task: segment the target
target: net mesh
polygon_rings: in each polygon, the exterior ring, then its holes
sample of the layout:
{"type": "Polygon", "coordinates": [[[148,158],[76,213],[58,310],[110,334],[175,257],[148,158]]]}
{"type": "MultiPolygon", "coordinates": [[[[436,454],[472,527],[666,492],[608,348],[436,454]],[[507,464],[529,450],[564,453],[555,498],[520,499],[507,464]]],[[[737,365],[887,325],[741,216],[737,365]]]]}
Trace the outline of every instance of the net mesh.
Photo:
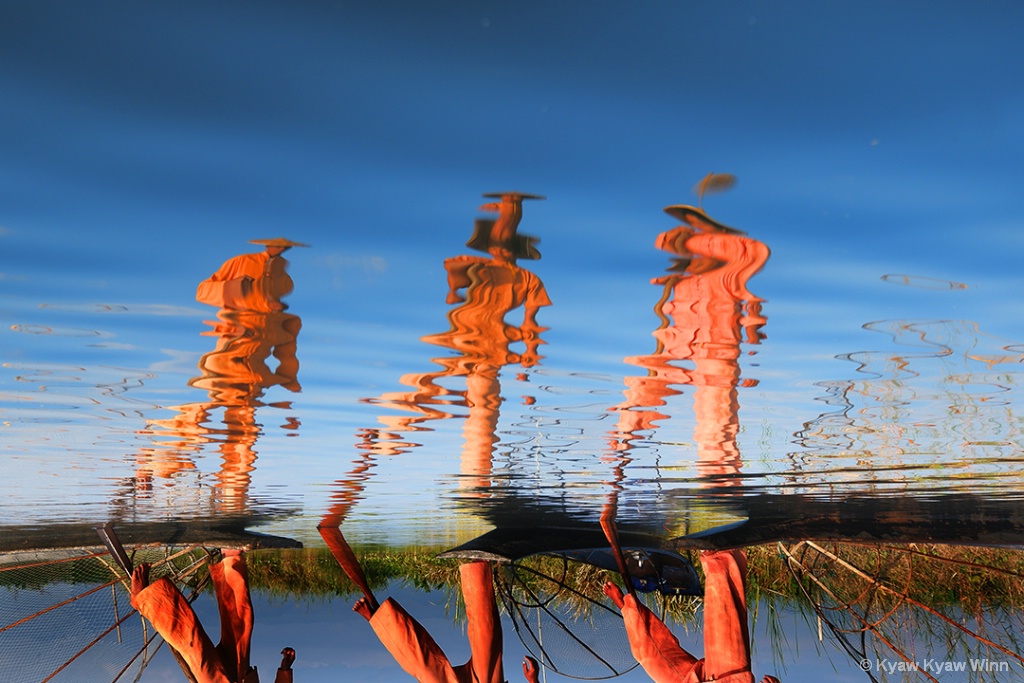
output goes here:
{"type": "Polygon", "coordinates": [[[550,670],[568,677],[582,679],[602,679],[618,676],[638,666],[631,653],[621,613],[599,597],[607,574],[601,569],[560,556],[538,555],[497,566],[495,574],[497,590],[512,621],[517,634],[529,653],[550,670]]]}
{"type": "MultiPolygon", "coordinates": [[[[3,654],[4,679],[21,683],[108,683],[137,680],[163,641],[131,606],[129,579],[105,549],[63,549],[58,551],[0,554],[0,650],[3,654]]],[[[152,564],[151,579],[167,576],[172,579],[191,601],[202,589],[208,574],[200,570],[208,561],[210,555],[198,547],[176,548],[161,545],[129,549],[135,563],[146,562],[152,564]]]]}

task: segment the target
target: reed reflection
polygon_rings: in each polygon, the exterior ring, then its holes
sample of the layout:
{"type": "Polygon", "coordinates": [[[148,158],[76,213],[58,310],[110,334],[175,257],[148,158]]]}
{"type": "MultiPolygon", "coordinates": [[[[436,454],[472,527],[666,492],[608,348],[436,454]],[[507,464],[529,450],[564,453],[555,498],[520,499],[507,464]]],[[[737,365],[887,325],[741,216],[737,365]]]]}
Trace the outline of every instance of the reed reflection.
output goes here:
{"type": "MultiPolygon", "coordinates": [[[[856,368],[850,376],[815,383],[824,390],[818,400],[830,409],[804,422],[802,429],[794,434],[802,450],[792,454],[791,483],[809,490],[840,484],[851,490],[893,494],[980,493],[988,499],[1015,494],[1021,484],[1018,456],[1024,446],[1015,405],[1020,383],[1013,369],[1022,361],[1018,345],[985,332],[976,321],[955,319],[921,320],[896,319],[868,321],[861,328],[872,335],[872,345],[881,340],[885,347],[859,350],[836,356],[856,368]]],[[[899,277],[885,280],[901,286],[920,286],[920,278],[899,277]]],[[[946,283],[945,290],[961,291],[958,283],[946,283]]],[[[937,291],[940,281],[931,280],[926,284],[937,291]]]]}
{"type": "Polygon", "coordinates": [[[756,386],[756,379],[740,379],[741,344],[759,344],[765,336],[762,330],[767,321],[762,311],[763,300],[749,291],[747,282],[765,265],[771,252],[765,244],[709,217],[702,209],[684,205],[667,206],[665,212],[683,223],[657,236],[655,246],[675,255],[668,274],[651,280],[662,287],[662,296],[654,308],[662,324],[652,333],[658,342],[654,354],[626,357],[625,362],[647,369],[646,376],[626,377],[625,401],[614,407],[620,418],[610,446],[616,450],[628,450],[641,432],[657,430],[658,422],[670,418],[659,410],[670,396],[680,393],[679,385],[693,385],[698,471],[701,477],[719,483],[740,473],[741,457],[736,440],[739,428],[738,386],[756,386]]]}
{"type": "MultiPolygon", "coordinates": [[[[222,460],[217,477],[215,506],[218,511],[240,511],[246,508],[252,469],[257,456],[255,445],[263,429],[256,416],[257,408],[267,405],[283,410],[291,407],[288,401],[266,404],[261,400],[266,390],[277,385],[293,393],[302,390],[298,378],[297,338],[302,326],[300,317],[288,312],[283,299],[295,286],[287,272],[288,262],[282,255],[291,248],[307,245],[282,238],[251,241],[265,246],[265,251],[234,256],[197,287],[196,300],[219,308],[216,321],[205,321],[213,328],[201,334],[217,338],[215,348],[203,356],[198,365],[201,374],[189,380],[189,385],[206,391],[209,400],[172,407],[178,413],[171,418],[151,422],[146,431],[155,437],[155,445],[140,452],[137,481],[148,482],[155,477],[170,478],[183,471],[196,468],[192,457],[210,443],[216,443],[222,460]],[[222,411],[218,426],[213,412],[222,411]]],[[[298,419],[287,417],[282,428],[294,430],[299,428],[298,419]]]]}
{"type": "Polygon", "coordinates": [[[445,260],[448,288],[447,302],[456,305],[447,315],[450,327],[446,332],[423,336],[422,341],[456,352],[432,359],[441,369],[430,372],[407,374],[399,381],[413,389],[385,394],[368,402],[414,415],[383,415],[378,418],[386,427],[365,430],[363,447],[377,454],[388,455],[404,452],[418,444],[406,441],[403,433],[423,430],[423,422],[457,417],[451,407],[466,407],[461,471],[467,488],[488,486],[502,395],[500,377],[502,369],[513,364],[527,369],[539,363],[542,327],[535,320],[540,307],[552,305],[541,278],[517,264],[520,259],[538,260],[537,238],[518,233],[525,200],[541,200],[541,196],[508,192],[483,195],[499,201],[485,203],[479,209],[499,214],[496,219],[477,219],[467,247],[488,253],[488,257],[460,255],[445,260]],[[441,383],[446,378],[464,378],[465,389],[450,389],[441,383]],[[521,307],[523,316],[520,324],[509,322],[506,317],[521,307]],[[519,351],[512,347],[522,343],[519,351]]]}

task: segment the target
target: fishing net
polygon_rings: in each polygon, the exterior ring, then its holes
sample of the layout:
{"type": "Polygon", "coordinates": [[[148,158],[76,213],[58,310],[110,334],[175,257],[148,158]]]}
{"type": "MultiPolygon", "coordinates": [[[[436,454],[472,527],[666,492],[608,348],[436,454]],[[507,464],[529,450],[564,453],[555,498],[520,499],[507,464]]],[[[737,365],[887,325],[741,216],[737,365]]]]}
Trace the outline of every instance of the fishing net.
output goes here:
{"type": "MultiPolygon", "coordinates": [[[[497,565],[495,572],[496,588],[518,636],[529,653],[550,670],[571,678],[594,680],[620,676],[639,665],[632,656],[621,612],[603,595],[603,587],[615,565],[614,557],[608,550],[580,550],[557,553],[539,554],[497,565]]],[[[638,572],[634,583],[640,591],[658,595],[693,595],[701,593],[696,571],[686,559],[673,554],[629,549],[626,553],[630,567],[638,572]]]]}
{"type": "Polygon", "coordinates": [[[1018,550],[940,546],[864,545],[805,541],[793,544],[779,543],[779,550],[799,588],[816,613],[821,634],[827,630],[873,682],[898,677],[909,671],[919,680],[948,680],[949,673],[943,667],[971,674],[972,680],[1008,680],[1007,676],[1018,675],[1023,662],[1021,637],[1024,627],[1020,590],[1024,557],[1018,550]]]}
{"type": "MultiPolygon", "coordinates": [[[[21,683],[111,683],[137,680],[164,641],[130,605],[130,580],[108,549],[92,548],[9,553],[0,555],[0,651],[3,661],[3,680],[21,683]]],[[[209,554],[197,547],[175,548],[163,546],[128,548],[136,565],[144,561],[152,564],[151,579],[168,575],[191,602],[203,588],[209,574],[197,571],[208,562],[209,554]]]]}

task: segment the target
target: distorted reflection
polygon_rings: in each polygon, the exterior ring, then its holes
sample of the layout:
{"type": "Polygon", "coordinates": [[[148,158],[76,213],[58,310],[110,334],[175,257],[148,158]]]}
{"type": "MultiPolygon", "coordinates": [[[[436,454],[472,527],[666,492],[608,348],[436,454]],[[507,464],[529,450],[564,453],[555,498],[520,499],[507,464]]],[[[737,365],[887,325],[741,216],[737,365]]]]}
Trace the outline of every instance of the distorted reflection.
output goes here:
{"type": "Polygon", "coordinates": [[[363,447],[379,455],[401,453],[419,444],[404,441],[404,433],[423,429],[421,422],[456,417],[455,407],[466,407],[462,464],[463,484],[468,487],[486,487],[489,481],[501,396],[500,371],[509,364],[529,368],[539,363],[542,327],[535,320],[540,307],[552,305],[541,278],[516,263],[521,259],[540,259],[536,238],[518,233],[524,200],[544,199],[536,195],[509,192],[483,195],[499,201],[485,203],[480,210],[499,213],[496,219],[478,219],[467,246],[488,253],[489,257],[462,255],[447,259],[448,303],[457,304],[447,315],[450,327],[446,332],[421,337],[422,341],[452,350],[455,354],[432,359],[441,370],[404,375],[400,382],[413,390],[387,393],[369,402],[415,415],[383,415],[378,418],[386,427],[365,430],[363,447]],[[441,384],[444,378],[464,378],[465,389],[452,389],[441,384]],[[522,307],[522,323],[508,322],[505,316],[522,307]],[[521,342],[521,350],[511,348],[521,342]]]}
{"type": "Polygon", "coordinates": [[[723,484],[740,473],[741,459],[736,439],[739,428],[737,386],[754,386],[757,380],[740,380],[741,343],[758,344],[764,337],[762,330],[767,321],[762,312],[762,299],[749,292],[747,281],[763,267],[771,253],[766,245],[710,218],[699,208],[675,204],[664,211],[684,224],[657,236],[656,246],[675,255],[668,274],[651,280],[664,289],[654,309],[662,324],[653,334],[658,342],[654,354],[626,357],[626,362],[647,369],[647,376],[626,377],[626,400],[616,406],[620,420],[611,442],[613,450],[628,450],[640,432],[652,431],[669,416],[658,411],[682,384],[694,386],[695,435],[698,473],[708,484],[723,484]]]}
{"type": "Polygon", "coordinates": [[[261,312],[280,312],[288,307],[280,300],[293,291],[294,284],[287,272],[289,262],[281,255],[292,247],[304,247],[308,245],[281,238],[250,240],[252,244],[264,245],[264,251],[239,255],[228,260],[212,275],[197,286],[196,300],[222,309],[261,312]]]}
{"type": "Polygon", "coordinates": [[[1022,361],[1020,346],[983,331],[976,321],[954,319],[926,320],[895,319],[871,321],[861,326],[891,348],[867,349],[839,356],[857,369],[852,377],[816,382],[825,392],[820,399],[829,409],[805,423],[795,436],[802,449],[792,460],[791,482],[806,489],[839,485],[883,493],[922,491],[932,496],[939,491],[983,493],[985,497],[1001,497],[1021,488],[1022,479],[1018,459],[1022,443],[1013,397],[1020,383],[1013,369],[1022,361]]]}
{"type": "MultiPolygon", "coordinates": [[[[293,290],[293,282],[287,271],[288,261],[281,255],[290,248],[307,245],[281,238],[252,241],[265,246],[263,252],[238,255],[224,263],[212,276],[198,285],[196,299],[201,302],[220,307],[215,321],[205,321],[212,328],[201,334],[217,338],[215,349],[202,356],[198,366],[202,374],[190,380],[189,385],[206,391],[209,400],[170,407],[176,414],[170,418],[151,421],[146,431],[154,436],[154,445],[139,452],[136,482],[144,488],[155,478],[169,478],[196,467],[193,457],[208,444],[217,443],[222,462],[217,476],[215,507],[221,511],[245,510],[253,465],[256,458],[255,445],[263,429],[256,416],[257,408],[267,405],[284,410],[291,408],[288,400],[266,404],[261,400],[266,390],[277,385],[293,393],[300,391],[296,350],[302,319],[288,311],[282,298],[293,290]],[[213,412],[221,409],[220,425],[215,424],[213,412]]],[[[285,417],[282,428],[295,431],[300,425],[295,417],[285,417]]]]}

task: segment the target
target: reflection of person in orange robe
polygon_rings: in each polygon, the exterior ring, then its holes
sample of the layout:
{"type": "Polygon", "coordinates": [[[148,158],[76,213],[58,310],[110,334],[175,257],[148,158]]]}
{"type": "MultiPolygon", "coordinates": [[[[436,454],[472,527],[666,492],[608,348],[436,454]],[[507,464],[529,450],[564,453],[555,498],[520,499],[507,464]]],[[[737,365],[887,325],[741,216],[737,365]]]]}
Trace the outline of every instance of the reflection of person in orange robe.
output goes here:
{"type": "Polygon", "coordinates": [[[422,337],[422,341],[452,349],[460,355],[434,359],[443,369],[436,372],[405,375],[401,383],[414,387],[414,391],[389,393],[372,401],[377,404],[420,413],[418,417],[384,416],[380,418],[390,429],[377,435],[377,443],[368,438],[368,444],[379,452],[394,453],[401,452],[400,432],[418,430],[417,424],[426,420],[452,418],[442,407],[455,404],[468,406],[462,472],[473,477],[463,480],[465,486],[486,486],[489,480],[493,447],[501,400],[499,375],[502,367],[515,363],[529,368],[538,362],[542,328],[535,322],[538,309],[552,304],[542,281],[530,271],[517,265],[517,259],[539,259],[540,255],[535,246],[536,238],[517,233],[524,199],[542,199],[536,196],[517,193],[486,195],[501,200],[482,205],[482,210],[499,212],[497,219],[483,219],[476,221],[474,234],[466,246],[490,253],[490,258],[466,255],[450,258],[445,263],[449,287],[448,302],[460,304],[448,313],[450,328],[447,332],[422,337]],[[465,392],[453,391],[442,386],[439,379],[461,376],[466,378],[465,392]],[[518,325],[506,322],[506,315],[522,306],[524,320],[518,325]],[[521,353],[512,351],[510,345],[521,341],[526,347],[521,353]]]}
{"type": "MultiPolygon", "coordinates": [[[[219,443],[223,461],[219,475],[222,511],[243,507],[256,455],[254,447],[261,432],[255,413],[265,390],[277,384],[292,392],[300,391],[296,342],[301,326],[300,317],[283,311],[287,306],[279,299],[293,289],[293,282],[285,271],[286,261],[279,255],[292,246],[306,246],[282,238],[255,241],[267,245],[265,252],[238,256],[230,260],[198,288],[197,297],[200,301],[221,306],[217,321],[206,321],[213,329],[202,334],[218,338],[215,349],[203,356],[199,363],[201,376],[191,379],[189,385],[207,390],[210,401],[177,406],[178,415],[170,419],[153,421],[147,431],[162,438],[155,447],[144,450],[136,480],[148,483],[154,476],[169,478],[181,471],[195,467],[188,453],[199,451],[206,443],[219,443]],[[211,426],[211,411],[223,407],[222,428],[211,426]],[[273,369],[267,362],[272,356],[278,364],[273,369]]],[[[288,403],[274,404],[285,408],[288,403]]]]}
{"type": "MultiPolygon", "coordinates": [[[[132,604],[154,627],[177,654],[187,674],[198,683],[258,683],[259,677],[256,669],[250,665],[250,648],[253,625],[253,611],[248,586],[247,571],[244,557],[238,550],[225,550],[223,560],[209,566],[218,604],[221,626],[221,638],[216,647],[203,628],[190,604],[170,579],[165,577],[149,583],[149,564],[139,564],[132,573],[132,604]]],[[[289,683],[293,680],[291,667],[296,655],[292,647],[282,650],[282,661],[275,678],[275,683],[289,683]]]]}
{"type": "MultiPolygon", "coordinates": [[[[404,671],[422,683],[504,683],[502,654],[503,648],[501,623],[495,597],[490,562],[473,561],[460,564],[460,577],[467,618],[467,633],[471,653],[469,661],[461,665],[453,665],[430,634],[391,597],[380,603],[373,594],[354,554],[338,528],[320,525],[319,531],[342,568],[363,594],[352,609],[366,619],[384,646],[404,671]]],[[[524,676],[532,683],[538,681],[538,668],[535,660],[528,658],[523,663],[524,676]]]]}
{"type": "Polygon", "coordinates": [[[289,262],[281,255],[290,248],[307,245],[282,238],[251,240],[251,243],[265,245],[265,252],[239,255],[225,262],[213,275],[198,286],[196,297],[198,301],[225,309],[265,312],[283,311],[288,307],[280,300],[292,291],[293,283],[286,271],[289,262]]]}
{"type": "Polygon", "coordinates": [[[659,347],[653,355],[626,358],[627,362],[647,368],[648,376],[627,378],[626,401],[619,405],[618,437],[627,444],[637,431],[655,429],[657,421],[666,417],[655,409],[679,391],[672,385],[690,384],[696,387],[694,399],[699,470],[703,476],[737,475],[741,464],[736,438],[739,429],[737,386],[741,384],[739,362],[741,343],[757,344],[764,338],[761,329],[767,321],[761,312],[762,300],[748,291],[747,281],[762,268],[771,253],[766,245],[708,217],[702,210],[687,206],[669,206],[665,211],[685,224],[658,236],[655,245],[678,256],[672,274],[652,280],[664,287],[664,295],[655,309],[664,324],[654,332],[659,347]],[[690,367],[679,366],[677,361],[689,361],[690,367]]]}

